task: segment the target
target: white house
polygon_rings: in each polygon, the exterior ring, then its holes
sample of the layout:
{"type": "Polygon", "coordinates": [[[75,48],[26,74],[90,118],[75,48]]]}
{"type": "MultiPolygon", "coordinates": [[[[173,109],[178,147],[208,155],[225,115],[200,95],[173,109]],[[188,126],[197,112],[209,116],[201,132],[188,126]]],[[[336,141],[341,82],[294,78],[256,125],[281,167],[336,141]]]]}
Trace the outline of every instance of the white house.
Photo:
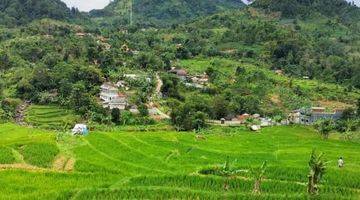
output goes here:
{"type": "Polygon", "coordinates": [[[111,83],[105,83],[101,86],[100,99],[102,100],[102,104],[104,108],[107,108],[112,109],[117,108],[124,111],[127,105],[127,96],[124,94],[120,93],[117,86],[111,83]]]}

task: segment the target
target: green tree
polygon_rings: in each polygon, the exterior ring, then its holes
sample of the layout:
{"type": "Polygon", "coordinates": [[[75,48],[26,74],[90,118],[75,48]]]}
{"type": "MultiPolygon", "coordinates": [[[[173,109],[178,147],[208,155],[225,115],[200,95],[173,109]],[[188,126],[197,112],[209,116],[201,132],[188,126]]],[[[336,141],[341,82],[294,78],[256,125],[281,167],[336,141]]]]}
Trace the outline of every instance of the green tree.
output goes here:
{"type": "Polygon", "coordinates": [[[206,114],[202,112],[199,111],[195,113],[192,117],[192,127],[197,131],[198,131],[207,126],[206,123],[206,114]]]}
{"type": "Polygon", "coordinates": [[[323,120],[318,120],[314,125],[315,129],[317,129],[319,133],[323,136],[324,139],[328,139],[329,136],[331,131],[335,128],[335,124],[333,120],[331,119],[325,119],[323,120]]]}
{"type": "Polygon", "coordinates": [[[171,117],[171,121],[177,130],[182,131],[186,131],[199,130],[206,127],[206,114],[200,111],[194,110],[194,109],[191,105],[187,103],[184,103],[172,108],[172,111],[170,115],[171,117]]]}

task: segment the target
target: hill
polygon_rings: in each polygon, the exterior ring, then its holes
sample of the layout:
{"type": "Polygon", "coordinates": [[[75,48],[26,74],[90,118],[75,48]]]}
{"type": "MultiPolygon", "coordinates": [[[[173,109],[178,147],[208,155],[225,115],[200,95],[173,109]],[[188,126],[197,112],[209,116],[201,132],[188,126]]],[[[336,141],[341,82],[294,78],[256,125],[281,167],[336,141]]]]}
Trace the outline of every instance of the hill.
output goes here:
{"type": "MultiPolygon", "coordinates": [[[[162,26],[186,21],[198,17],[210,15],[219,12],[232,9],[237,9],[243,7],[244,3],[238,0],[205,0],[201,1],[181,0],[134,0],[132,5],[134,22],[142,24],[154,24],[162,26]]],[[[114,17],[118,20],[128,20],[130,15],[126,11],[130,6],[127,0],[115,0],[102,10],[94,10],[89,13],[94,17],[106,17],[108,18],[104,21],[109,20],[109,17],[114,17]]]]}
{"type": "Polygon", "coordinates": [[[329,17],[334,18],[338,18],[341,22],[349,24],[352,23],[358,23],[360,20],[359,8],[354,4],[343,0],[327,0],[329,1],[315,0],[306,1],[298,0],[256,0],[252,5],[253,7],[265,9],[265,10],[275,12],[280,12],[284,18],[290,18],[299,17],[304,18],[311,17],[315,17],[319,14],[329,17]]]}
{"type": "Polygon", "coordinates": [[[0,25],[11,26],[21,25],[26,24],[34,20],[38,19],[49,18],[58,20],[62,20],[69,19],[70,17],[78,12],[76,9],[71,10],[67,7],[65,3],[60,0],[0,0],[0,25]]]}

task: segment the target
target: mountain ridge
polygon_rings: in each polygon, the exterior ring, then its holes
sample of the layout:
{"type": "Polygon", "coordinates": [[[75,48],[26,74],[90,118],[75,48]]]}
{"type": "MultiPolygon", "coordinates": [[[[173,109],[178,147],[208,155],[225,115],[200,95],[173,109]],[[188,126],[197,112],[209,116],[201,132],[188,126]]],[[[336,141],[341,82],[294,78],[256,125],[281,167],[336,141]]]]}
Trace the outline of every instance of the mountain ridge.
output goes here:
{"type": "MultiPolygon", "coordinates": [[[[133,3],[133,14],[135,23],[141,23],[148,22],[157,24],[161,23],[166,24],[174,24],[185,21],[193,19],[198,17],[210,15],[219,12],[232,9],[236,9],[241,8],[246,5],[242,1],[238,0],[215,0],[211,1],[209,0],[201,1],[179,0],[181,1],[172,0],[168,1],[160,0],[135,0],[133,3]]],[[[115,0],[103,9],[98,10],[94,10],[90,12],[90,16],[95,17],[117,17],[126,16],[126,6],[127,2],[124,0],[115,0]]],[[[127,19],[124,21],[128,23],[127,19]]]]}

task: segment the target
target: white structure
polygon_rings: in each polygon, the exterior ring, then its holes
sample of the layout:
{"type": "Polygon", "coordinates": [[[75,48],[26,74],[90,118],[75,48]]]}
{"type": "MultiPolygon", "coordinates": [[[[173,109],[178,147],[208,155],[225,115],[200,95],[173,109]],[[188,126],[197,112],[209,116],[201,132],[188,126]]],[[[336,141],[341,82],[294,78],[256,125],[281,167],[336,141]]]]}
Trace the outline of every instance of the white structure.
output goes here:
{"type": "Polygon", "coordinates": [[[72,130],[72,134],[75,135],[86,135],[88,134],[88,130],[87,125],[83,124],[76,124],[72,130]]]}
{"type": "Polygon", "coordinates": [[[265,118],[260,118],[260,123],[261,125],[259,126],[264,127],[272,126],[273,124],[271,119],[265,118]]]}
{"type": "Polygon", "coordinates": [[[253,131],[257,131],[261,130],[261,126],[259,125],[253,125],[249,128],[253,131]]]}
{"type": "Polygon", "coordinates": [[[107,108],[112,109],[117,108],[124,111],[127,105],[127,98],[125,94],[119,93],[118,87],[110,83],[104,83],[101,87],[100,98],[103,102],[102,103],[104,108],[107,108]]]}

